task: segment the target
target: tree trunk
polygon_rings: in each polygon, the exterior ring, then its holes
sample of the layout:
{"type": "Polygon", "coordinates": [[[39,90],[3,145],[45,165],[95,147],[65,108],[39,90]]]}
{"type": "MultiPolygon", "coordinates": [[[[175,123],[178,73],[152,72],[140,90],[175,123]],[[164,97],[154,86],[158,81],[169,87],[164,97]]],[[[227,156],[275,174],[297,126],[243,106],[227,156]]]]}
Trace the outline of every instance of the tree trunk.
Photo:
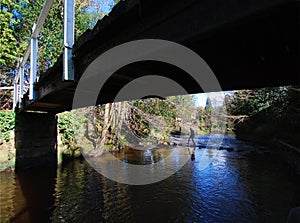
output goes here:
{"type": "Polygon", "coordinates": [[[112,116],[113,106],[111,103],[107,103],[105,106],[104,121],[102,130],[101,137],[98,137],[96,147],[96,152],[98,156],[102,155],[104,151],[104,147],[106,138],[107,132],[111,124],[112,120],[112,116]]]}

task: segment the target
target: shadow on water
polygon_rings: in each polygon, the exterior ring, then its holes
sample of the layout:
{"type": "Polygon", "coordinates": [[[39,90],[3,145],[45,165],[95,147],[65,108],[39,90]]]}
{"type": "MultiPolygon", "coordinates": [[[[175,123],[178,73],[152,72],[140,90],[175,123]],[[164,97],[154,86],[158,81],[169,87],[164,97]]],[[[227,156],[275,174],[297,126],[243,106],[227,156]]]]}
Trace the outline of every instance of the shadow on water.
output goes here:
{"type": "Polygon", "coordinates": [[[20,171],[16,174],[12,173],[5,173],[1,174],[1,222],[33,222],[47,222],[52,211],[51,208],[54,203],[53,193],[55,188],[56,168],[55,166],[50,167],[48,166],[39,168],[29,169],[25,171],[20,171]]]}

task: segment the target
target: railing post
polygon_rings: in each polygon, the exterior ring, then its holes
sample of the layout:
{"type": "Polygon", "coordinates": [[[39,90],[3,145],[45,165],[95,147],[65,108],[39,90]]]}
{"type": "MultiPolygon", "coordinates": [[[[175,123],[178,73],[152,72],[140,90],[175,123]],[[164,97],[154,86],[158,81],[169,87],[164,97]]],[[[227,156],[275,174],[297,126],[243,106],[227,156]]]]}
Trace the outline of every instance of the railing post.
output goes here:
{"type": "Polygon", "coordinates": [[[22,108],[22,100],[24,92],[24,67],[20,67],[20,82],[19,86],[20,84],[19,95],[19,108],[22,108]]]}
{"type": "Polygon", "coordinates": [[[74,27],[75,21],[74,23],[75,17],[75,4],[74,0],[65,0],[64,3],[64,50],[63,57],[64,55],[63,64],[63,80],[74,80],[74,67],[72,59],[72,49],[74,42],[74,27]]]}
{"type": "Polygon", "coordinates": [[[20,98],[23,98],[24,90],[24,67],[20,67],[20,98]]]}
{"type": "Polygon", "coordinates": [[[14,86],[14,92],[13,105],[13,109],[15,109],[18,101],[18,85],[16,80],[15,79],[14,86]]]}
{"type": "MultiPolygon", "coordinates": [[[[37,56],[38,50],[37,52],[38,46],[38,42],[37,38],[32,36],[31,39],[31,45],[30,62],[30,81],[29,96],[29,100],[34,100],[36,96],[34,89],[34,84],[36,80],[37,68],[37,56]]],[[[36,25],[34,24],[33,28],[33,32],[34,32],[36,25]]]]}

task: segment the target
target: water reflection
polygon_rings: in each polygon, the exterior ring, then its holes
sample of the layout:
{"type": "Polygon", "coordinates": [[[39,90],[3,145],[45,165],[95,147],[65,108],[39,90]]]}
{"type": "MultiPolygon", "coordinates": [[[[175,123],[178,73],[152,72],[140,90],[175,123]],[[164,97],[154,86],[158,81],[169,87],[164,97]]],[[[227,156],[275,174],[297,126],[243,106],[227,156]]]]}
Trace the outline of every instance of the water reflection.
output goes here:
{"type": "MultiPolygon", "coordinates": [[[[242,151],[238,152],[219,151],[212,163],[204,170],[201,166],[202,158],[214,156],[214,150],[204,149],[195,149],[195,155],[196,159],[188,161],[185,166],[169,178],[154,184],[139,186],[132,186],[115,182],[100,175],[83,159],[68,162],[56,170],[52,168],[44,168],[16,174],[12,173],[1,173],[1,217],[0,222],[276,222],[285,222],[290,208],[300,205],[300,180],[295,176],[289,175],[288,170],[276,154],[267,156],[258,154],[251,154],[248,150],[252,146],[231,138],[226,138],[224,143],[242,151]]],[[[165,148],[160,148],[156,150],[121,153],[115,154],[119,159],[129,162],[142,164],[159,160],[170,152],[165,148]]]]}
{"type": "Polygon", "coordinates": [[[1,216],[0,221],[1,222],[5,220],[7,221],[9,219],[13,216],[16,211],[14,205],[14,200],[16,189],[15,175],[10,173],[1,173],[0,176],[0,186],[1,184],[0,191],[0,205],[1,203],[0,216],[1,216]]]}
{"type": "Polygon", "coordinates": [[[1,173],[1,222],[47,222],[52,211],[51,208],[54,202],[53,192],[54,192],[56,172],[55,168],[51,167],[42,167],[44,168],[35,169],[17,173],[18,174],[10,173],[1,173]]]}

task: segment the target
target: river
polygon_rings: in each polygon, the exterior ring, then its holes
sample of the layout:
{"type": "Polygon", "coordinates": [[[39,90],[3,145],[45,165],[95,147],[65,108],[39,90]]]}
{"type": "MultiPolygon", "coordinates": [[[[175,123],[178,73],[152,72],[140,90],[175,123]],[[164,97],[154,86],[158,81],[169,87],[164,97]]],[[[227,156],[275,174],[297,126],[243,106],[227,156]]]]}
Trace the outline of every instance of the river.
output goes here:
{"type": "MultiPolygon", "coordinates": [[[[207,148],[195,149],[195,160],[190,160],[177,172],[166,179],[159,182],[147,185],[130,185],[114,182],[101,175],[96,171],[82,158],[68,161],[59,167],[46,167],[13,173],[9,172],[1,173],[1,189],[0,218],[1,222],[112,222],[120,223],[131,222],[221,222],[286,222],[290,208],[300,206],[300,180],[298,176],[292,175],[278,153],[268,153],[270,149],[248,144],[227,136],[222,143],[235,151],[220,150],[206,169],[201,169],[200,157],[207,148]]],[[[146,152],[140,151],[130,152],[125,161],[135,163],[139,161],[156,162],[158,154],[155,150],[146,152]]],[[[199,136],[197,141],[206,140],[205,136],[199,136]]],[[[170,148],[159,149],[169,151],[170,148]]],[[[123,152],[121,156],[125,157],[123,152]]]]}

